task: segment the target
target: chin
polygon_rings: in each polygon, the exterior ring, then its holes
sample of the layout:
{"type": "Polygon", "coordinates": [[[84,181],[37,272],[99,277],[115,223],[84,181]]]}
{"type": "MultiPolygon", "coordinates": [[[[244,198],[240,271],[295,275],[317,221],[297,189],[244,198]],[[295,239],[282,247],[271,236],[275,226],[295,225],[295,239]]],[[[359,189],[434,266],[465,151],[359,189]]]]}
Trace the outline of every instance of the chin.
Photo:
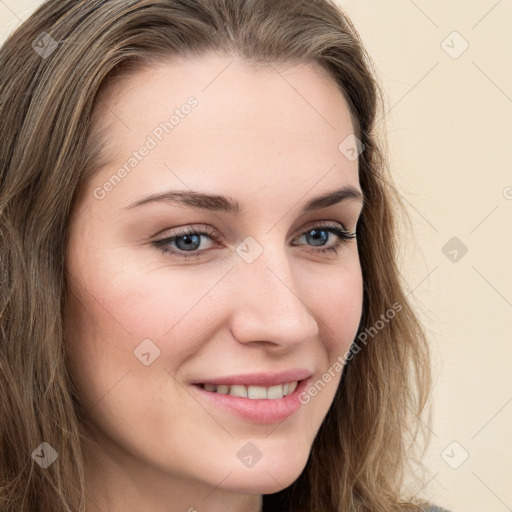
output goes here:
{"type": "Polygon", "coordinates": [[[299,471],[290,472],[285,475],[272,473],[270,474],[265,471],[260,471],[243,476],[241,475],[234,477],[233,474],[229,477],[229,483],[222,488],[231,492],[251,495],[272,494],[279,492],[292,484],[297,479],[301,472],[299,471]]]}
{"type": "Polygon", "coordinates": [[[277,453],[264,462],[263,458],[251,468],[239,468],[231,474],[224,483],[228,486],[230,491],[251,494],[272,494],[280,491],[291,485],[300,475],[306,465],[309,453],[300,457],[299,461],[296,453],[294,458],[289,458],[284,454],[277,453]]]}

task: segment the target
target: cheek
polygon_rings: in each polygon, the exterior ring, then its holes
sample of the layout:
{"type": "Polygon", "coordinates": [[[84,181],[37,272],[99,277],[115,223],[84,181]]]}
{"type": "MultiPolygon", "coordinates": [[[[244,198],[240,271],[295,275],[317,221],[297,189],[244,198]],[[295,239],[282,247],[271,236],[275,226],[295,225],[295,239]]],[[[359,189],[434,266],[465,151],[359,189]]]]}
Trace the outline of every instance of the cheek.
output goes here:
{"type": "Polygon", "coordinates": [[[330,362],[347,350],[356,336],[362,313],[363,293],[363,281],[359,260],[355,258],[347,262],[346,266],[325,271],[316,277],[318,285],[313,287],[310,281],[307,297],[316,316],[322,333],[322,342],[327,350],[330,362]]]}
{"type": "MultiPolygon", "coordinates": [[[[163,279],[164,270],[144,269],[128,258],[97,251],[79,260],[68,272],[71,289],[68,293],[68,312],[66,320],[66,348],[70,369],[81,395],[81,403],[87,408],[92,407],[115,388],[113,395],[118,395],[130,382],[135,393],[151,392],[162,386],[174,386],[167,370],[172,373],[188,358],[195,353],[201,340],[207,339],[208,318],[201,300],[226,271],[212,272],[200,279],[198,274],[191,271],[169,272],[163,279]]],[[[152,401],[140,400],[149,405],[152,401]]]]}
{"type": "MultiPolygon", "coordinates": [[[[362,273],[358,262],[351,267],[347,266],[341,272],[333,272],[331,278],[322,280],[323,286],[309,298],[314,300],[314,309],[320,329],[320,339],[323,358],[319,373],[316,377],[302,393],[300,400],[312,419],[324,418],[332,404],[341,379],[346,360],[347,353],[356,337],[362,313],[363,289],[362,273]]],[[[320,424],[316,424],[311,428],[318,428],[320,424]]]]}
{"type": "MultiPolygon", "coordinates": [[[[163,287],[150,286],[134,279],[139,274],[126,268],[124,273],[110,275],[109,279],[86,280],[86,290],[80,286],[80,301],[75,297],[69,296],[69,313],[66,325],[66,345],[71,374],[79,396],[79,401],[85,417],[104,434],[116,439],[141,456],[155,451],[154,443],[161,433],[177,422],[176,417],[192,417],[199,412],[187,410],[187,398],[182,388],[171,376],[189,354],[190,349],[187,338],[171,331],[172,343],[164,343],[160,334],[164,325],[167,331],[187,312],[186,304],[171,304],[165,297],[172,297],[172,293],[155,292],[163,287]],[[152,419],[149,425],[146,418],[152,419]]],[[[184,439],[189,433],[188,429],[182,430],[180,422],[173,428],[177,439],[184,439]]]]}

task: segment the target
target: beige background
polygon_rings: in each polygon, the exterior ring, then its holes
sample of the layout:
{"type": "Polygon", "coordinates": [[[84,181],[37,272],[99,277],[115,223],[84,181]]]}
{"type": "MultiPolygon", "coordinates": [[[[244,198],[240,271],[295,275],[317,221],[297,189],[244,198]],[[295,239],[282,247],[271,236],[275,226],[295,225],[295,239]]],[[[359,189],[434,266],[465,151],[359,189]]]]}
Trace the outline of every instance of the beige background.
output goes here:
{"type": "MultiPolygon", "coordinates": [[[[389,149],[395,179],[411,213],[415,240],[405,236],[403,266],[410,293],[427,326],[434,362],[434,378],[432,440],[425,459],[429,472],[423,485],[409,484],[412,491],[455,512],[500,512],[512,509],[512,371],[512,273],[510,269],[512,237],[512,0],[339,0],[356,25],[374,61],[386,94],[389,149]],[[444,247],[454,236],[456,245],[444,247]],[[462,256],[461,244],[468,248],[462,256]]],[[[0,0],[0,39],[5,39],[41,2],[36,0],[0,0]]]]}

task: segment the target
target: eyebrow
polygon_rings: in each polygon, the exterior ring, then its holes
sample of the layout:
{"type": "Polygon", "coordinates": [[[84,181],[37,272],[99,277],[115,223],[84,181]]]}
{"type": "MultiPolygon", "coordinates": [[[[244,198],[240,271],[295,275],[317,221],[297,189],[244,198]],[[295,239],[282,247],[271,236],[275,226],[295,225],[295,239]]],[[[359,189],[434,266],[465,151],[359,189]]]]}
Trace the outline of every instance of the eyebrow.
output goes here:
{"type": "MultiPolygon", "coordinates": [[[[219,195],[203,193],[195,191],[171,191],[160,193],[156,193],[137,201],[122,209],[127,210],[139,207],[150,203],[175,201],[191,207],[208,210],[225,212],[233,214],[238,214],[243,213],[243,209],[238,201],[230,197],[219,195]]],[[[307,213],[331,206],[345,200],[352,199],[364,203],[365,199],[362,191],[350,185],[347,185],[316,197],[308,201],[304,206],[301,213],[307,213]]]]}

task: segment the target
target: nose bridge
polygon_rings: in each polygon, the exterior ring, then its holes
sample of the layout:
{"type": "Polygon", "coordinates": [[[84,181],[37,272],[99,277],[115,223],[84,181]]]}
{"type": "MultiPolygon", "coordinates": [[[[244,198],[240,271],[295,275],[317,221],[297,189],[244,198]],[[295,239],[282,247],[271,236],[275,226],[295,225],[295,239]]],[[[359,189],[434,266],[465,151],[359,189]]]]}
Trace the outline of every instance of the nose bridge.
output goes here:
{"type": "Polygon", "coordinates": [[[282,345],[295,345],[312,338],[318,333],[318,325],[309,307],[307,299],[302,290],[296,288],[293,268],[286,245],[276,237],[266,236],[261,244],[249,237],[237,247],[237,253],[241,255],[232,276],[236,289],[235,307],[232,330],[236,338],[241,342],[264,341],[282,345]]]}

